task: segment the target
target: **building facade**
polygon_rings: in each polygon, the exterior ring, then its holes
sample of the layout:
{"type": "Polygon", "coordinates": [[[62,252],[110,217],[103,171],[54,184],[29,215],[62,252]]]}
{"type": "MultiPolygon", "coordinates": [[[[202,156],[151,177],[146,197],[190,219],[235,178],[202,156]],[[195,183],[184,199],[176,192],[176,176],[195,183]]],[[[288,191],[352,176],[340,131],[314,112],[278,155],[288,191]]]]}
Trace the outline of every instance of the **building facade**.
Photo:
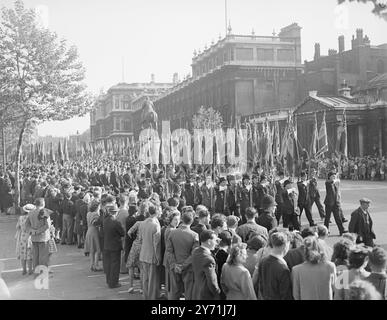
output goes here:
{"type": "Polygon", "coordinates": [[[143,101],[148,97],[153,100],[166,90],[172,87],[172,83],[155,83],[153,74],[150,83],[120,83],[110,88],[106,94],[100,94],[90,115],[90,131],[91,141],[94,142],[105,140],[121,139],[133,136],[136,125],[136,117],[134,114],[138,114],[143,101]]]}
{"type": "Polygon", "coordinates": [[[304,62],[305,69],[303,74],[300,78],[300,87],[302,91],[301,95],[306,98],[309,92],[317,90],[320,95],[337,95],[341,85],[345,81],[351,90],[364,86],[370,80],[378,75],[387,72],[387,44],[376,45],[372,45],[368,36],[363,36],[363,29],[356,29],[356,39],[353,34],[350,50],[345,50],[345,40],[343,35],[338,38],[338,51],[334,49],[328,49],[328,55],[321,55],[320,44],[316,42],[315,47],[314,60],[304,62]]]}
{"type": "Polygon", "coordinates": [[[171,124],[171,130],[178,128],[191,128],[193,116],[201,106],[212,107],[222,115],[225,126],[232,126],[237,118],[246,117],[276,109],[288,109],[300,101],[298,95],[297,78],[302,71],[301,58],[301,44],[300,27],[295,23],[282,29],[278,36],[234,35],[229,27],[229,32],[226,37],[213,44],[202,52],[195,52],[192,61],[192,76],[181,82],[155,100],[155,108],[160,120],[169,120],[171,124]]]}

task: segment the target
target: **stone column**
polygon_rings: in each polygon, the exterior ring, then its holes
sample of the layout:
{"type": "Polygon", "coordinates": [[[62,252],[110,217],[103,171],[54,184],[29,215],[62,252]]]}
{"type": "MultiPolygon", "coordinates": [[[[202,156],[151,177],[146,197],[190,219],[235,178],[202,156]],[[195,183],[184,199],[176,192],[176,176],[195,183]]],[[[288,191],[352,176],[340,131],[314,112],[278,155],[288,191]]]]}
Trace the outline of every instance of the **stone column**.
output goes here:
{"type": "Polygon", "coordinates": [[[359,124],[358,128],[359,140],[359,156],[362,157],[364,156],[364,125],[359,124]]]}

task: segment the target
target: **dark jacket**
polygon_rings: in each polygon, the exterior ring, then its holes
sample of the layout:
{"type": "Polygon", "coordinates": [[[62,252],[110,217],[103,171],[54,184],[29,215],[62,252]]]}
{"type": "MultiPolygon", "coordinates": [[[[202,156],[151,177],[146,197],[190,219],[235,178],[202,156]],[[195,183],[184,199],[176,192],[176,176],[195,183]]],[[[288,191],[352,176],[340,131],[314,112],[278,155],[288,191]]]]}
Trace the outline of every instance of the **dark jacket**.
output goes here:
{"type": "Polygon", "coordinates": [[[265,257],[259,265],[258,272],[258,296],[265,300],[293,300],[292,294],[291,275],[289,268],[282,262],[276,257],[270,255],[265,257]]]}
{"type": "Polygon", "coordinates": [[[114,219],[111,215],[107,215],[104,219],[103,223],[104,241],[104,250],[115,251],[123,250],[122,249],[122,242],[121,238],[125,236],[125,232],[120,222],[114,219]]]}
{"type": "Polygon", "coordinates": [[[348,229],[350,233],[355,233],[358,235],[357,240],[358,243],[363,243],[368,246],[373,246],[373,241],[376,237],[373,228],[373,222],[368,212],[366,215],[360,207],[351,214],[351,219],[349,223],[348,229]]]}
{"type": "Polygon", "coordinates": [[[304,207],[307,203],[307,187],[303,182],[299,181],[297,184],[299,194],[298,195],[298,206],[300,207],[304,207]]]}
{"type": "Polygon", "coordinates": [[[221,291],[218,283],[216,269],[216,263],[214,257],[206,250],[202,247],[197,247],[199,248],[195,249],[192,255],[192,264],[194,275],[194,283],[193,296],[194,300],[219,300],[221,291]]]}
{"type": "Polygon", "coordinates": [[[268,232],[272,229],[277,227],[277,222],[275,218],[268,212],[265,212],[262,214],[257,218],[256,219],[257,224],[258,224],[266,228],[268,232]]]}
{"type": "Polygon", "coordinates": [[[340,206],[340,204],[338,194],[338,188],[336,184],[333,184],[335,183],[331,181],[327,181],[325,182],[326,190],[326,196],[324,202],[324,204],[331,207],[336,206],[334,205],[340,206]]]}

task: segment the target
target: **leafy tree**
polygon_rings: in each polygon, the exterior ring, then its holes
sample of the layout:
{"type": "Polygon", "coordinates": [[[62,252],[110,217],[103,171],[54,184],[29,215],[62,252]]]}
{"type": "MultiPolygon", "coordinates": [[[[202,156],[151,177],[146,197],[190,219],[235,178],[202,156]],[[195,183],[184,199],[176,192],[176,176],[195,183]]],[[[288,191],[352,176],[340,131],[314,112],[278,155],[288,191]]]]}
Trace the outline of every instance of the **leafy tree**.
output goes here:
{"type": "Polygon", "coordinates": [[[2,101],[0,108],[4,119],[8,118],[14,122],[11,124],[20,128],[17,146],[16,177],[16,199],[15,203],[18,207],[20,203],[20,171],[21,149],[26,129],[32,123],[36,124],[50,120],[64,120],[84,114],[89,111],[92,103],[92,97],[86,92],[84,83],[85,71],[81,63],[78,59],[78,54],[75,46],[67,46],[65,39],[58,39],[57,34],[39,26],[35,12],[31,9],[25,8],[22,0],[16,0],[13,9],[4,7],[1,10],[0,33],[0,94],[2,101]]]}
{"type": "MultiPolygon", "coordinates": [[[[374,6],[372,13],[382,18],[387,21],[387,2],[384,0],[349,0],[347,1],[352,2],[355,1],[364,3],[368,3],[372,2],[374,6]]],[[[347,0],[342,0],[338,0],[338,4],[342,4],[342,3],[346,2],[347,0]]]]}
{"type": "Polygon", "coordinates": [[[223,120],[221,114],[217,111],[212,108],[213,107],[206,108],[203,106],[201,106],[198,111],[193,117],[193,125],[194,129],[209,129],[214,130],[220,128],[222,128],[223,122],[223,120]]]}

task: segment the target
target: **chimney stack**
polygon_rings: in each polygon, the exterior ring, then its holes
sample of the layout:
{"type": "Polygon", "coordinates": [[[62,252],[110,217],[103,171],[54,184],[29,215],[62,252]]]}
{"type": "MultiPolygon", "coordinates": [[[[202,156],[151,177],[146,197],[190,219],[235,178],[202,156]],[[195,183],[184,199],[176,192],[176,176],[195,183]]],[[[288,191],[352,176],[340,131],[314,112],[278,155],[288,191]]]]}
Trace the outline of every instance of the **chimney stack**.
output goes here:
{"type": "Polygon", "coordinates": [[[362,40],[363,38],[363,29],[359,28],[360,29],[356,29],[356,37],[358,40],[362,40]]]}
{"type": "Polygon", "coordinates": [[[342,85],[341,83],[341,88],[338,90],[338,94],[343,97],[350,98],[352,98],[351,93],[351,88],[347,87],[349,86],[347,85],[345,80],[344,79],[342,85]]]}
{"type": "Polygon", "coordinates": [[[319,43],[315,43],[315,47],[314,60],[316,60],[320,58],[320,45],[319,43]]]}
{"type": "Polygon", "coordinates": [[[345,50],[345,39],[343,35],[341,35],[341,37],[340,35],[338,39],[339,45],[339,53],[344,52],[345,50]]]}
{"type": "Polygon", "coordinates": [[[174,73],[173,76],[173,84],[177,84],[178,82],[178,73],[174,73]]]}

